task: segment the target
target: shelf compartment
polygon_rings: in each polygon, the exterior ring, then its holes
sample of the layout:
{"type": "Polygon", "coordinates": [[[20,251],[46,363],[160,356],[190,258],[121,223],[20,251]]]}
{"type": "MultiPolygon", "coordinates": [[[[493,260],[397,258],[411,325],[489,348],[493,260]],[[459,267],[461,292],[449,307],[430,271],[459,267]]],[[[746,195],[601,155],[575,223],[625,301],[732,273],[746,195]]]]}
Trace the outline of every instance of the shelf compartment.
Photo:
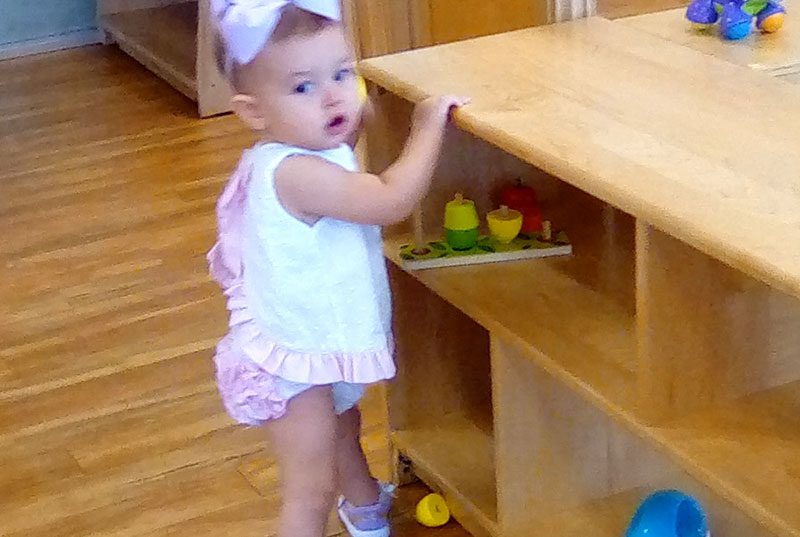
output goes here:
{"type": "MultiPolygon", "coordinates": [[[[601,537],[623,534],[639,502],[650,492],[661,489],[679,489],[696,497],[708,512],[713,534],[750,537],[774,535],[750,516],[707,476],[693,471],[708,465],[687,459],[677,461],[672,439],[653,442],[656,430],[642,427],[631,430],[593,406],[543,371],[513,346],[496,337],[492,345],[496,413],[495,456],[498,481],[498,522],[509,537],[533,535],[597,535],[601,537]]],[[[785,406],[788,414],[797,414],[798,406],[786,405],[785,394],[770,403],[785,406]]],[[[788,457],[783,459],[778,471],[792,473],[788,457]]],[[[798,485],[797,480],[783,478],[780,488],[798,485]]],[[[685,429],[674,433],[681,437],[692,436],[691,430],[685,429]]],[[[736,466],[738,458],[727,457],[730,465],[736,466]]],[[[794,423],[785,423],[798,429],[796,417],[794,423]]]]}
{"type": "Polygon", "coordinates": [[[419,282],[392,264],[389,269],[394,301],[394,328],[398,356],[403,357],[397,361],[398,372],[396,380],[389,385],[389,411],[392,430],[411,430],[423,427],[436,427],[446,415],[461,415],[483,430],[487,435],[492,436],[494,419],[492,405],[490,353],[489,335],[486,330],[445,300],[428,290],[419,282]]]}
{"type": "MultiPolygon", "coordinates": [[[[474,201],[480,215],[497,206],[496,193],[518,177],[536,190],[543,216],[552,221],[554,231],[564,230],[574,247],[572,256],[412,271],[406,273],[488,330],[529,347],[529,357],[612,413],[629,412],[633,406],[637,366],[635,324],[635,223],[632,217],[468,133],[452,129],[448,131],[431,190],[422,202],[423,228],[428,239],[442,238],[444,205],[458,191],[474,201]]],[[[391,93],[376,96],[376,122],[371,131],[370,162],[377,170],[393,160],[403,145],[396,133],[404,131],[412,107],[391,93]]],[[[394,266],[401,267],[400,246],[411,241],[406,229],[398,227],[386,230],[385,253],[394,266]]]]}
{"type": "Polygon", "coordinates": [[[455,518],[475,536],[496,536],[497,503],[494,458],[494,422],[489,335],[487,331],[470,318],[397,267],[390,266],[394,300],[394,320],[398,359],[398,377],[388,386],[389,402],[388,408],[394,449],[412,460],[414,473],[431,487],[443,492],[449,501],[455,518]]]}
{"type": "Polygon", "coordinates": [[[493,439],[483,429],[464,417],[455,414],[444,417],[435,425],[394,432],[392,437],[395,448],[412,461],[414,472],[430,486],[443,493],[459,522],[475,535],[497,535],[497,502],[493,439]]]}
{"type": "MultiPolygon", "coordinates": [[[[463,312],[487,330],[533,348],[527,352],[539,365],[604,407],[619,412],[631,410],[635,387],[635,352],[634,315],[618,303],[570,275],[567,269],[572,260],[563,258],[551,258],[516,262],[412,271],[410,275],[463,312]]],[[[407,242],[407,236],[386,239],[386,256],[400,267],[399,246],[407,242]]]]}
{"type": "Polygon", "coordinates": [[[702,410],[718,403],[731,400],[800,379],[800,362],[796,359],[800,343],[800,300],[772,288],[639,221],[637,228],[637,263],[639,362],[639,417],[648,423],[657,424],[702,410]]]}
{"type": "MultiPolygon", "coordinates": [[[[498,336],[492,339],[492,363],[496,412],[495,443],[499,524],[510,535],[561,535],[561,533],[543,531],[555,512],[570,512],[625,491],[662,480],[667,470],[652,449],[647,450],[641,440],[626,431],[606,414],[554,378],[526,356],[517,346],[498,336]],[[531,530],[542,525],[541,534],[531,530]]],[[[618,529],[622,517],[609,529],[618,529]]],[[[587,515],[586,524],[594,521],[587,515]]]]}
{"type": "Polygon", "coordinates": [[[800,537],[800,516],[795,491],[800,490],[800,380],[768,391],[745,397],[677,421],[669,425],[654,429],[654,435],[692,475],[778,536],[787,537],[800,537]]]}
{"type": "Polygon", "coordinates": [[[134,58],[192,100],[198,100],[197,62],[198,2],[184,2],[164,6],[105,14],[100,17],[100,24],[104,31],[109,34],[122,50],[134,58]]]}

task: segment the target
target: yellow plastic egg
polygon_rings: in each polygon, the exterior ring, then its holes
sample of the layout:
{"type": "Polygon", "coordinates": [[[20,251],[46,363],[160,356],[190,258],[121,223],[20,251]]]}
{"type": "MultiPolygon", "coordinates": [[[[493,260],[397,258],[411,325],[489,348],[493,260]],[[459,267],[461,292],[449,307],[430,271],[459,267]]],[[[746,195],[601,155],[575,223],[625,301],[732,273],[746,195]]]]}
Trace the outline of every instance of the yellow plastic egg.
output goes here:
{"type": "Polygon", "coordinates": [[[424,497],[417,505],[415,515],[416,520],[424,526],[433,528],[445,525],[450,519],[450,511],[443,497],[439,494],[431,493],[424,497]]]}

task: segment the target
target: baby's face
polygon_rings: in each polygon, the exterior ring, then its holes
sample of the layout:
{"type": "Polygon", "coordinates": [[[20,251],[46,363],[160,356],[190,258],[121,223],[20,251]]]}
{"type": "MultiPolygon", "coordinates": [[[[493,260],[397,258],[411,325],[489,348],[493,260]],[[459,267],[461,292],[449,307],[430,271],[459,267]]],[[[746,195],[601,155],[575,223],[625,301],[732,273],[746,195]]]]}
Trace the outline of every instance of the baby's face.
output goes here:
{"type": "Polygon", "coordinates": [[[354,73],[354,57],[341,25],[332,25],[313,35],[293,37],[270,45],[257,61],[262,61],[259,71],[258,83],[254,95],[266,121],[266,136],[272,140],[315,150],[334,148],[347,141],[358,126],[361,110],[354,73]]]}

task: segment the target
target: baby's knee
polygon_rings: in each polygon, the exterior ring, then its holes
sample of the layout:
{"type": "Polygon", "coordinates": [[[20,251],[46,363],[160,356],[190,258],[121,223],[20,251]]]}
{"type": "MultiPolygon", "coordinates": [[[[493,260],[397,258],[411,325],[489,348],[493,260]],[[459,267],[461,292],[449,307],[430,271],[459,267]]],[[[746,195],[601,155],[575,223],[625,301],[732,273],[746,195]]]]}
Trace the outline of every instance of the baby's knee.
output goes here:
{"type": "Polygon", "coordinates": [[[283,477],[283,493],[285,501],[300,502],[311,508],[329,509],[334,502],[336,491],[335,472],[333,465],[327,466],[321,466],[309,465],[307,468],[285,473],[283,477]]]}
{"type": "Polygon", "coordinates": [[[299,490],[307,493],[312,491],[332,494],[335,489],[335,446],[333,442],[328,441],[309,446],[296,446],[296,456],[283,467],[283,477],[284,487],[291,490],[299,490]]]}

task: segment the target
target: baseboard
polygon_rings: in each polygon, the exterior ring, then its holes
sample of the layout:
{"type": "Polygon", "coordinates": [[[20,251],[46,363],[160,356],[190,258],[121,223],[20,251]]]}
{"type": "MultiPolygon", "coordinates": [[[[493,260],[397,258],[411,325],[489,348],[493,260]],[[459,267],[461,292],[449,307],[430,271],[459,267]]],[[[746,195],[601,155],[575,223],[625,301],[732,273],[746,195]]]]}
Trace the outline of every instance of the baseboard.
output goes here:
{"type": "Polygon", "coordinates": [[[16,43],[11,43],[0,45],[0,60],[42,53],[100,43],[104,42],[101,30],[95,29],[85,30],[75,31],[59,35],[38,39],[28,40],[16,43]]]}
{"type": "Polygon", "coordinates": [[[161,7],[169,5],[192,2],[198,0],[99,0],[98,5],[98,15],[102,16],[109,14],[131,11],[141,9],[145,9],[161,7]]]}

